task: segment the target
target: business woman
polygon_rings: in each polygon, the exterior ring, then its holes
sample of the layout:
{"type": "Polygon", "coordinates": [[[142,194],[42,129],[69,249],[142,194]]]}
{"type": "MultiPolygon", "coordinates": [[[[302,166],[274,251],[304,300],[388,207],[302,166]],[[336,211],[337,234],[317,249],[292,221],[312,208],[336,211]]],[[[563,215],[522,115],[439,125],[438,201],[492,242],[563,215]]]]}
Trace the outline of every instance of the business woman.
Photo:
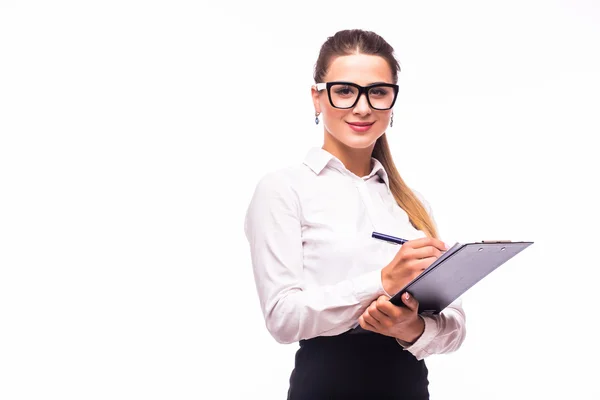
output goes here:
{"type": "MultiPolygon", "coordinates": [[[[299,342],[289,386],[288,399],[362,398],[367,399],[429,399],[427,367],[424,360],[428,355],[452,352],[459,348],[465,338],[465,316],[459,299],[438,315],[418,315],[418,300],[403,296],[404,307],[394,306],[388,299],[431,264],[447,248],[439,238],[429,204],[420,193],[407,187],[394,165],[386,137],[386,128],[393,125],[393,108],[398,93],[397,76],[400,69],[392,48],[382,37],[370,31],[347,30],[338,32],[322,45],[314,72],[315,83],[311,88],[316,123],[324,128],[323,146],[310,149],[303,162],[267,173],[258,182],[246,214],[245,225],[259,300],[269,332],[280,343],[299,342]],[[404,245],[397,246],[372,238],[373,230],[408,239],[404,245]]],[[[426,149],[418,149],[427,163],[426,149]]]]}

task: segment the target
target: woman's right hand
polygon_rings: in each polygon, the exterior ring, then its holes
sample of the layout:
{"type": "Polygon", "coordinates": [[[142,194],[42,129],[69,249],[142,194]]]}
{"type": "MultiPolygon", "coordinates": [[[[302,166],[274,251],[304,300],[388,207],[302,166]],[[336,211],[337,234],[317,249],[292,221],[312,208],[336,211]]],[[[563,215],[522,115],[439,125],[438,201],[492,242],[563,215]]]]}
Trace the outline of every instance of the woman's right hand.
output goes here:
{"type": "Polygon", "coordinates": [[[384,290],[392,296],[403,288],[427,268],[447,249],[445,244],[441,240],[427,237],[408,241],[402,245],[400,249],[394,258],[387,266],[382,269],[382,282],[384,290]]]}

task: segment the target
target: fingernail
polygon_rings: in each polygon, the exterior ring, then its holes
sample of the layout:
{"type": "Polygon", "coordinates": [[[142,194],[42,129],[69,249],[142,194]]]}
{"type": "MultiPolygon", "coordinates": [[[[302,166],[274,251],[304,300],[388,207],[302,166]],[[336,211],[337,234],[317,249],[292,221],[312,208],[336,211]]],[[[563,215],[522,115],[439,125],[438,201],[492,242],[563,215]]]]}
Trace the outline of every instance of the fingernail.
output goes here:
{"type": "Polygon", "coordinates": [[[449,248],[451,247],[447,244],[449,243],[444,242],[445,248],[447,250],[451,249],[449,248]]]}
{"type": "Polygon", "coordinates": [[[405,299],[408,300],[409,300],[409,296],[410,298],[408,291],[405,295],[405,299]]]}

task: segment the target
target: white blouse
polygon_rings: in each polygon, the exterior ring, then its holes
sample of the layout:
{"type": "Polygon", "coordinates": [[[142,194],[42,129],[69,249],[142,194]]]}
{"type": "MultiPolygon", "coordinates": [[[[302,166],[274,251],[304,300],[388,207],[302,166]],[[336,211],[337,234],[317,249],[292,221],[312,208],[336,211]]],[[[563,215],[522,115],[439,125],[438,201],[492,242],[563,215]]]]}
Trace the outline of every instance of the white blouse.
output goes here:
{"type": "MultiPolygon", "coordinates": [[[[323,149],[311,148],[303,163],[266,174],[258,183],[248,208],[244,226],[249,245],[257,291],[267,328],[273,337],[280,343],[290,343],[319,336],[337,335],[358,327],[358,319],[371,302],[381,295],[387,295],[382,286],[381,271],[393,258],[401,247],[371,238],[372,231],[376,231],[410,240],[426,236],[410,224],[408,216],[397,204],[390,190],[387,174],[379,161],[373,158],[373,167],[369,176],[359,177],[347,170],[341,161],[323,149]]],[[[425,331],[414,344],[403,347],[420,359],[432,354],[447,353],[459,348],[465,336],[465,316],[459,299],[438,315],[421,315],[425,322],[425,331]]],[[[430,207],[421,194],[415,191],[430,214],[430,207]]]]}

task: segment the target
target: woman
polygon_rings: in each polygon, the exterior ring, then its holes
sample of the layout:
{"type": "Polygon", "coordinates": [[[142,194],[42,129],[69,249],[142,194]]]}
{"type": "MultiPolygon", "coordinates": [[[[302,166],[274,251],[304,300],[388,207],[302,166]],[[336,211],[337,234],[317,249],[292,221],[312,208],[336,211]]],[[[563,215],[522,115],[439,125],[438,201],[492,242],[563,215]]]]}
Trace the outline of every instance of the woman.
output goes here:
{"type": "Polygon", "coordinates": [[[398,92],[397,79],[399,65],[389,44],[374,32],[348,29],[337,33],[323,44],[315,67],[312,91],[316,123],[324,126],[324,142],[321,148],[310,149],[303,163],[266,174],[258,183],[246,215],[245,230],[250,246],[255,279],[261,306],[269,332],[280,343],[300,342],[290,380],[288,399],[318,399],[336,397],[376,399],[428,399],[428,372],[423,359],[429,355],[452,352],[459,348],[465,336],[465,317],[459,299],[438,315],[419,315],[416,298],[402,297],[406,307],[395,306],[388,299],[431,264],[447,247],[439,240],[429,205],[421,195],[406,186],[394,165],[385,135],[386,128],[393,125],[393,107],[398,92]],[[401,247],[371,238],[373,230],[408,239],[401,247]]]}

